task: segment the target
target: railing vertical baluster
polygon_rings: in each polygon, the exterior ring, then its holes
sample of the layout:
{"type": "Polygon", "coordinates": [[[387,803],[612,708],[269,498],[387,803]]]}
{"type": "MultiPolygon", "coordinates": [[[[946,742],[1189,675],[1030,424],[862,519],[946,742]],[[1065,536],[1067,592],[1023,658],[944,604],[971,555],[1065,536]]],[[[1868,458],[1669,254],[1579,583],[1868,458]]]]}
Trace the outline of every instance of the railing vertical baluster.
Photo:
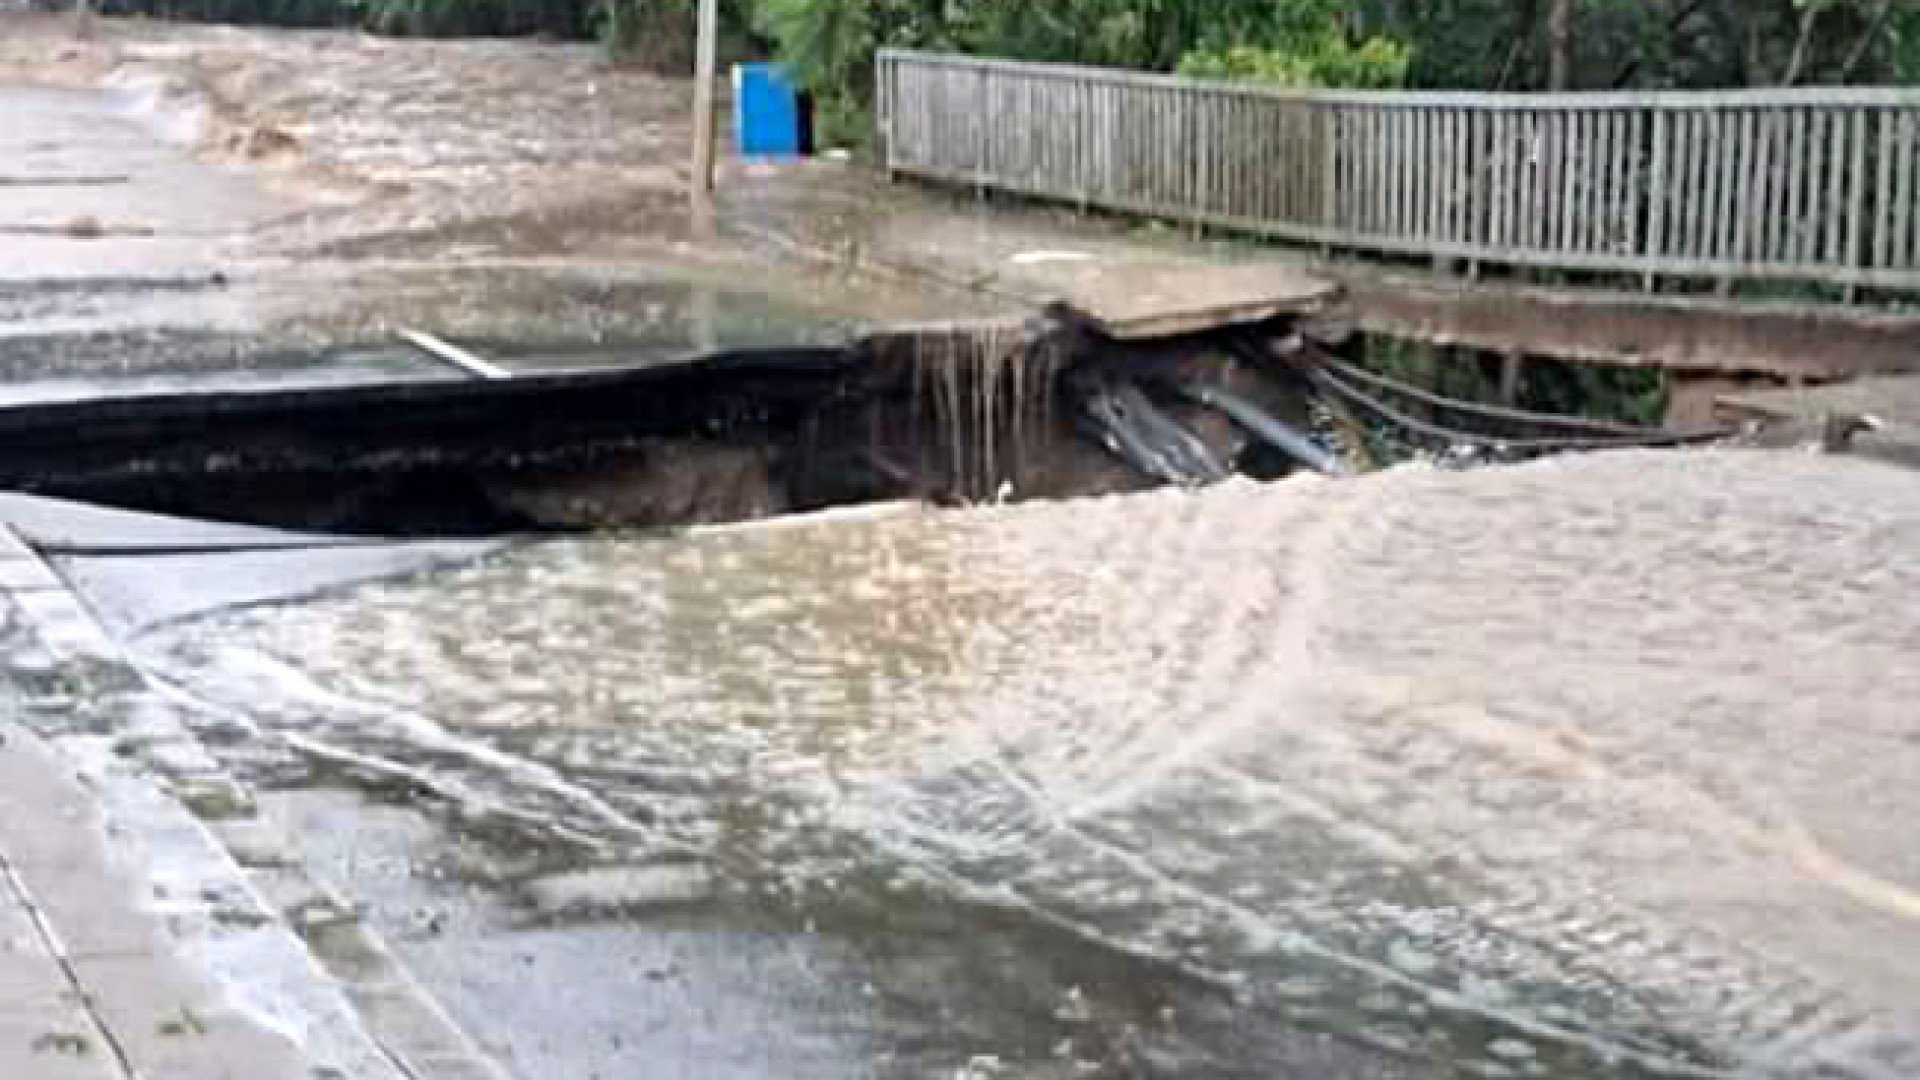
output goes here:
{"type": "Polygon", "coordinates": [[[1442,214],[1438,237],[1440,241],[1449,245],[1458,244],[1463,236],[1460,222],[1465,202],[1471,189],[1470,178],[1462,168],[1468,157],[1463,146],[1463,115],[1458,109],[1448,108],[1443,115],[1445,168],[1438,181],[1442,189],[1442,214]]]}
{"type": "MultiPolygon", "coordinates": [[[[1754,110],[1744,109],[1723,118],[1723,125],[1734,146],[1720,158],[1732,163],[1733,169],[1725,184],[1726,196],[1723,206],[1715,215],[1718,236],[1716,246],[1719,257],[1731,265],[1747,259],[1748,235],[1754,225],[1758,203],[1755,186],[1759,141],[1759,119],[1754,110]]],[[[1722,269],[1720,275],[1723,288],[1732,286],[1731,271],[1722,269]]]]}
{"type": "Polygon", "coordinates": [[[1403,234],[1401,204],[1406,188],[1401,156],[1404,145],[1403,120],[1405,114],[1389,104],[1378,111],[1382,121],[1380,150],[1381,154],[1382,214],[1377,226],[1379,234],[1384,238],[1393,238],[1403,234]]]}
{"type": "Polygon", "coordinates": [[[1310,193],[1319,182],[1319,173],[1313,168],[1314,160],[1309,151],[1311,135],[1306,111],[1298,105],[1282,105],[1276,107],[1278,115],[1283,117],[1282,153],[1286,159],[1289,182],[1284,203],[1269,215],[1284,220],[1305,221],[1310,200],[1310,193]]]}
{"type": "Polygon", "coordinates": [[[1326,159],[1323,196],[1323,217],[1316,225],[1325,230],[1334,231],[1345,227],[1345,204],[1352,190],[1350,140],[1346,133],[1346,109],[1339,106],[1313,106],[1314,111],[1321,117],[1326,159]]]}
{"type": "Polygon", "coordinates": [[[1814,248],[1805,261],[1810,264],[1820,260],[1831,266],[1841,266],[1845,257],[1845,230],[1848,206],[1846,165],[1849,160],[1850,118],[1846,113],[1828,113],[1826,143],[1824,155],[1825,173],[1828,184],[1825,200],[1816,200],[1815,216],[1818,223],[1818,235],[1823,246],[1814,248]]]}
{"type": "Polygon", "coordinates": [[[1874,200],[1876,219],[1873,231],[1874,269],[1890,269],[1895,265],[1892,247],[1894,211],[1894,161],[1896,154],[1896,127],[1903,119],[1903,114],[1895,110],[1879,111],[1879,149],[1876,186],[1874,192],[1874,200]]]}
{"type": "MultiPolygon", "coordinates": [[[[1651,262],[1667,256],[1667,224],[1672,203],[1669,194],[1669,173],[1673,166],[1673,116],[1665,110],[1655,110],[1652,114],[1652,140],[1649,178],[1644,190],[1646,221],[1645,242],[1640,251],[1651,262]]],[[[1656,291],[1658,284],[1657,273],[1650,269],[1645,272],[1643,284],[1647,292],[1656,291]]]]}
{"type": "Polygon", "coordinates": [[[1386,150],[1389,138],[1386,113],[1381,108],[1370,106],[1365,110],[1368,126],[1366,139],[1369,173],[1367,181],[1369,207],[1364,228],[1368,235],[1379,235],[1386,232],[1386,217],[1385,208],[1387,203],[1386,150]]]}
{"type": "Polygon", "coordinates": [[[1571,250],[1576,254],[1586,254],[1591,246],[1593,210],[1596,200],[1596,191],[1600,183],[1600,143],[1599,118],[1592,110],[1581,109],[1576,112],[1576,123],[1579,134],[1577,163],[1580,182],[1576,190],[1576,202],[1568,209],[1572,218],[1573,239],[1571,250]]]}
{"type": "Polygon", "coordinates": [[[1169,212],[1178,201],[1178,172],[1182,169],[1179,159],[1178,112],[1173,93],[1163,87],[1155,87],[1148,92],[1153,104],[1156,120],[1153,159],[1155,166],[1152,201],[1157,211],[1164,217],[1177,218],[1178,214],[1169,212]]]}
{"type": "Polygon", "coordinates": [[[1848,282],[1851,290],[1865,258],[1865,221],[1867,213],[1867,148],[1869,137],[1869,111],[1863,108],[1853,110],[1848,123],[1849,132],[1848,181],[1849,192],[1846,215],[1846,248],[1843,265],[1850,271],[1848,282]]]}
{"type": "Polygon", "coordinates": [[[1770,110],[1761,118],[1761,185],[1763,194],[1758,242],[1747,260],[1751,264],[1777,261],[1786,244],[1785,236],[1791,213],[1791,183],[1792,147],[1791,116],[1785,111],[1770,110]]]}
{"type": "Polygon", "coordinates": [[[1678,194],[1683,198],[1685,212],[1684,235],[1685,257],[1696,264],[1707,257],[1702,222],[1707,195],[1706,136],[1706,109],[1689,109],[1685,114],[1687,126],[1686,134],[1679,147],[1687,156],[1688,162],[1678,194]]]}
{"type": "Polygon", "coordinates": [[[1401,234],[1399,203],[1405,189],[1404,180],[1399,162],[1403,139],[1401,128],[1402,113],[1390,105],[1378,109],[1381,124],[1379,148],[1380,154],[1381,213],[1375,229],[1382,238],[1391,239],[1401,234]]]}
{"type": "MultiPolygon", "coordinates": [[[[1644,208],[1645,228],[1634,251],[1650,262],[1667,257],[1667,212],[1673,205],[1667,197],[1667,178],[1672,168],[1672,119],[1666,110],[1651,110],[1650,116],[1653,141],[1647,149],[1647,181],[1637,188],[1644,208]]],[[[1645,291],[1652,292],[1659,287],[1659,275],[1650,269],[1645,274],[1645,291]]],[[[1636,230],[1642,215],[1636,212],[1636,230]]]]}
{"type": "Polygon", "coordinates": [[[1608,255],[1635,257],[1642,253],[1643,243],[1640,232],[1642,197],[1644,186],[1642,170],[1645,159],[1645,129],[1643,112],[1637,107],[1623,116],[1620,121],[1624,131],[1619,157],[1620,171],[1617,180],[1615,207],[1608,239],[1608,255]]]}
{"type": "Polygon", "coordinates": [[[1407,155],[1409,148],[1407,117],[1403,110],[1391,105],[1381,109],[1385,127],[1383,135],[1383,183],[1385,187],[1384,215],[1381,227],[1382,234],[1390,239],[1406,235],[1407,155]]]}
{"type": "Polygon", "coordinates": [[[1594,237],[1602,192],[1607,184],[1607,119],[1596,110],[1580,110],[1580,202],[1574,206],[1574,252],[1583,256],[1594,253],[1594,237]]]}
{"type": "Polygon", "coordinates": [[[1477,195],[1479,210],[1473,243],[1489,257],[1498,244],[1502,218],[1503,180],[1503,151],[1501,141],[1504,112],[1497,110],[1488,110],[1477,113],[1478,133],[1478,160],[1477,195]]]}
{"type": "Polygon", "coordinates": [[[1451,245],[1456,239],[1454,220],[1460,196],[1465,189],[1458,174],[1460,155],[1458,151],[1457,112],[1450,108],[1442,108],[1431,113],[1435,129],[1436,162],[1433,174],[1429,181],[1432,207],[1430,239],[1437,245],[1451,245]]]}
{"type": "Polygon", "coordinates": [[[1358,106],[1351,113],[1356,160],[1354,219],[1351,226],[1354,236],[1366,235],[1373,231],[1374,204],[1378,191],[1375,179],[1374,158],[1378,143],[1375,133],[1376,110],[1371,106],[1358,106]]]}
{"type": "Polygon", "coordinates": [[[1916,144],[1916,128],[1920,126],[1920,116],[1910,109],[1896,112],[1898,129],[1895,210],[1893,225],[1893,258],[1889,266],[1898,270],[1912,270],[1916,264],[1916,245],[1913,229],[1916,217],[1913,204],[1920,192],[1916,190],[1916,151],[1920,149],[1916,144]]]}
{"type": "Polygon", "coordinates": [[[1514,246],[1524,250],[1540,248],[1545,232],[1540,203],[1543,180],[1539,155],[1539,143],[1542,126],[1542,112],[1527,110],[1517,114],[1517,141],[1518,167],[1514,246]]]}
{"type": "Polygon", "coordinates": [[[1412,110],[1394,110],[1394,164],[1394,204],[1397,210],[1393,233],[1402,238],[1414,238],[1419,235],[1421,208],[1419,204],[1419,186],[1428,178],[1421,175],[1421,152],[1426,149],[1421,140],[1421,117],[1412,110]]]}
{"type": "Polygon", "coordinates": [[[1302,220],[1306,199],[1304,194],[1311,179],[1317,182],[1317,174],[1309,174],[1310,159],[1304,151],[1305,136],[1300,109],[1289,106],[1275,106],[1276,129],[1280,132],[1280,153],[1283,159],[1283,171],[1286,181],[1278,205],[1270,209],[1266,217],[1284,220],[1302,220]]]}
{"type": "Polygon", "coordinates": [[[1619,185],[1622,179],[1620,162],[1624,133],[1620,115],[1612,111],[1599,111],[1595,113],[1603,131],[1600,158],[1599,183],[1596,193],[1596,205],[1592,229],[1591,252],[1603,254],[1607,252],[1619,185]]]}
{"type": "Polygon", "coordinates": [[[1811,161],[1811,145],[1817,132],[1810,135],[1808,128],[1814,120],[1805,110],[1795,109],[1790,111],[1787,189],[1787,214],[1785,243],[1777,255],[1785,263],[1799,264],[1806,245],[1806,191],[1816,178],[1815,167],[1811,161]]]}
{"type": "Polygon", "coordinates": [[[1528,224],[1531,113],[1524,110],[1510,112],[1509,149],[1509,178],[1508,182],[1509,204],[1505,246],[1516,251],[1525,249],[1528,224]]]}
{"type": "Polygon", "coordinates": [[[1408,117],[1415,130],[1415,145],[1414,166],[1408,179],[1412,191],[1414,221],[1409,236],[1417,240],[1431,242],[1437,234],[1438,205],[1444,174],[1436,164],[1439,145],[1437,126],[1440,114],[1423,108],[1408,109],[1408,117]]]}

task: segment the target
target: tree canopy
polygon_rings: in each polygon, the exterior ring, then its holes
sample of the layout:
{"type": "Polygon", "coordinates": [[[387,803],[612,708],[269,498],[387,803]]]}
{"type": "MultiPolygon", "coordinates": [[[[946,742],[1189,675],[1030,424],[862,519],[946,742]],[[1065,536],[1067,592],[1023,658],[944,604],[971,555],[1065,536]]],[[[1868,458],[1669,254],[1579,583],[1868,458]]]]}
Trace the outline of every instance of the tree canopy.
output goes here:
{"type": "MultiPolygon", "coordinates": [[[[814,91],[854,107],[866,100],[872,50],[881,45],[929,47],[1036,60],[1070,61],[1305,85],[1526,89],[1691,88],[1920,81],[1920,5],[1910,0],[721,0],[726,23],[739,50],[771,52],[793,63],[814,91]]],[[[694,0],[100,0],[101,11],[229,21],[357,26],[388,33],[599,35],[614,48],[638,53],[665,67],[689,56],[694,0]]]]}
{"type": "Polygon", "coordinates": [[[882,45],[937,48],[1031,60],[1084,62],[1294,85],[1500,89],[1708,88],[1920,81],[1920,7],[1905,0],[750,0],[753,24],[839,117],[855,116],[869,91],[871,52],[882,45]]]}

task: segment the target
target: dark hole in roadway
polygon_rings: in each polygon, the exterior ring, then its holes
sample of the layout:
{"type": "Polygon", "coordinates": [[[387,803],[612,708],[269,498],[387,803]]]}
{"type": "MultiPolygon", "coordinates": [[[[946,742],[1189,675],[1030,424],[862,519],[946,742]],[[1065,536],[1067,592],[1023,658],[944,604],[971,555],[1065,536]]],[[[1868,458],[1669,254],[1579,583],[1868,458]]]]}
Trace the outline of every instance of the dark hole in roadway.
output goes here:
{"type": "MultiPolygon", "coordinates": [[[[729,522],[892,500],[960,503],[1000,498],[1064,498],[1134,490],[1160,482],[1102,448],[1115,440],[1087,430],[1068,368],[1093,364],[1120,371],[1137,362],[1174,377],[1222,383],[1303,425],[1306,399],[1281,371],[1252,371],[1192,341],[1143,359],[1101,344],[1044,356],[1034,337],[1011,352],[994,335],[961,333],[943,341],[899,337],[886,345],[740,350],[659,367],[539,373],[498,381],[410,380],[24,403],[0,410],[0,488],[173,516],[313,531],[392,536],[477,536],[614,527],[668,528],[729,522]]],[[[1221,460],[1262,479],[1289,471],[1220,417],[1173,401],[1160,401],[1221,460]]],[[[1139,409],[1112,400],[1107,424],[1143,425],[1139,409]]]]}

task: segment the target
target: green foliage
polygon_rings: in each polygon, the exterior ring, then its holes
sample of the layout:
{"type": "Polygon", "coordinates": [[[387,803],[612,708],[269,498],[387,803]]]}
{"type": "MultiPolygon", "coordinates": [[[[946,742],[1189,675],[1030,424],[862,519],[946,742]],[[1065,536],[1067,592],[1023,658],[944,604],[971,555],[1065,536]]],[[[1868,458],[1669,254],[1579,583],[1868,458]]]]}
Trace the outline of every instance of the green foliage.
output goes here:
{"type": "Polygon", "coordinates": [[[824,145],[857,145],[866,143],[872,124],[865,104],[872,99],[872,56],[877,49],[888,44],[919,44],[910,37],[913,24],[908,3],[869,0],[761,0],[754,8],[754,29],[778,44],[781,57],[788,62],[798,82],[815,93],[815,137],[824,145]]]}
{"type": "MultiPolygon", "coordinates": [[[[637,62],[656,71],[681,73],[690,71],[695,63],[697,0],[583,0],[587,5],[588,25],[610,57],[637,62]]],[[[753,0],[722,0],[719,8],[721,57],[760,56],[765,55],[751,31],[753,0]]]]}
{"type": "Polygon", "coordinates": [[[1905,84],[1920,84],[1920,9],[1899,12],[1893,18],[1887,32],[1890,68],[1893,81],[1905,84]]]}
{"type": "Polygon", "coordinates": [[[610,56],[623,59],[637,58],[660,68],[691,66],[694,50],[692,40],[695,17],[694,0],[593,0],[589,14],[595,35],[610,56]]]}
{"type": "Polygon", "coordinates": [[[802,84],[817,89],[857,93],[871,88],[870,55],[885,42],[880,30],[885,12],[882,5],[863,0],[762,0],[755,10],[756,27],[779,44],[781,53],[802,84]]]}
{"type": "Polygon", "coordinates": [[[1542,360],[1530,364],[1519,405],[1544,412],[1586,416],[1654,426],[1664,423],[1670,397],[1670,383],[1664,372],[1656,369],[1625,368],[1542,360]]]}
{"type": "Polygon", "coordinates": [[[756,0],[753,21],[821,105],[820,134],[830,142],[863,136],[868,126],[864,113],[872,95],[872,52],[883,46],[934,48],[1028,60],[1085,63],[1260,80],[1286,85],[1385,87],[1403,83],[1412,60],[1408,46],[1379,34],[1354,34],[1351,3],[1341,0],[756,0]]]}
{"type": "MultiPolygon", "coordinates": [[[[1858,84],[1920,81],[1920,7],[1909,0],[1572,0],[1574,21],[1572,79],[1575,88],[1701,89],[1792,84],[1858,84]]],[[[1414,4],[1391,0],[1356,0],[1352,7],[1366,12],[1367,27],[1413,43],[1418,51],[1410,82],[1415,86],[1524,90],[1545,86],[1549,55],[1544,22],[1550,0],[1434,0],[1414,4]]]]}
{"type": "Polygon", "coordinates": [[[1385,89],[1404,85],[1413,55],[1406,45],[1375,36],[1355,45],[1342,36],[1333,35],[1305,50],[1239,44],[1195,49],[1182,58],[1178,71],[1191,77],[1252,81],[1283,87],[1305,88],[1326,87],[1385,89]]]}
{"type": "MultiPolygon", "coordinates": [[[[1528,360],[1514,405],[1534,412],[1581,416],[1654,426],[1664,423],[1670,398],[1670,382],[1664,371],[1563,362],[1537,357],[1528,360]]],[[[1421,341],[1368,335],[1358,362],[1366,369],[1460,401],[1499,404],[1501,357],[1466,349],[1445,348],[1421,341]]],[[[1482,426],[1413,402],[1391,402],[1424,419],[1464,430],[1477,430],[1482,426]]],[[[1382,456],[1393,457],[1389,446],[1381,446],[1382,456]]]]}
{"type": "MultiPolygon", "coordinates": [[[[1080,62],[1307,86],[1410,86],[1522,90],[1545,86],[1548,61],[1544,16],[1554,0],[724,0],[723,25],[728,51],[750,55],[762,37],[775,43],[833,115],[850,114],[869,99],[871,49],[883,45],[926,47],[1035,60],[1080,62]]],[[[1898,82],[1920,84],[1920,3],[1898,0],[1572,0],[1575,25],[1572,71],[1576,88],[1701,88],[1758,85],[1898,82]]],[[[612,52],[671,69],[690,64],[694,0],[100,0],[102,13],[297,26],[349,26],[396,34],[600,36],[612,52]]]]}

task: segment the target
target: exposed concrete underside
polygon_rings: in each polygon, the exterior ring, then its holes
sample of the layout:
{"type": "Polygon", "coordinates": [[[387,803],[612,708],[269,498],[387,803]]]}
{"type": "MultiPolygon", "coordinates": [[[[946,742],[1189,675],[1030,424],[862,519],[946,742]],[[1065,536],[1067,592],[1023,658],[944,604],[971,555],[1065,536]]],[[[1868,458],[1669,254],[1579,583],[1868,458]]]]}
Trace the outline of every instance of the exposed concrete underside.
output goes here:
{"type": "Polygon", "coordinates": [[[1920,468],[1920,376],[1870,378],[1838,385],[1727,394],[1720,397],[1715,406],[1722,418],[1756,422],[1789,430],[1816,430],[1830,415],[1847,414],[1873,418],[1877,427],[1854,437],[1852,447],[1857,454],[1878,460],[1920,468]]]}
{"type": "Polygon", "coordinates": [[[1338,310],[1366,331],[1484,349],[1614,365],[1655,367],[1684,372],[1750,374],[1819,381],[1920,369],[1920,318],[1830,307],[1782,306],[1656,297],[1592,291],[1550,290],[1490,285],[1444,285],[1345,270],[1338,275],[1346,291],[1338,310]]]}

